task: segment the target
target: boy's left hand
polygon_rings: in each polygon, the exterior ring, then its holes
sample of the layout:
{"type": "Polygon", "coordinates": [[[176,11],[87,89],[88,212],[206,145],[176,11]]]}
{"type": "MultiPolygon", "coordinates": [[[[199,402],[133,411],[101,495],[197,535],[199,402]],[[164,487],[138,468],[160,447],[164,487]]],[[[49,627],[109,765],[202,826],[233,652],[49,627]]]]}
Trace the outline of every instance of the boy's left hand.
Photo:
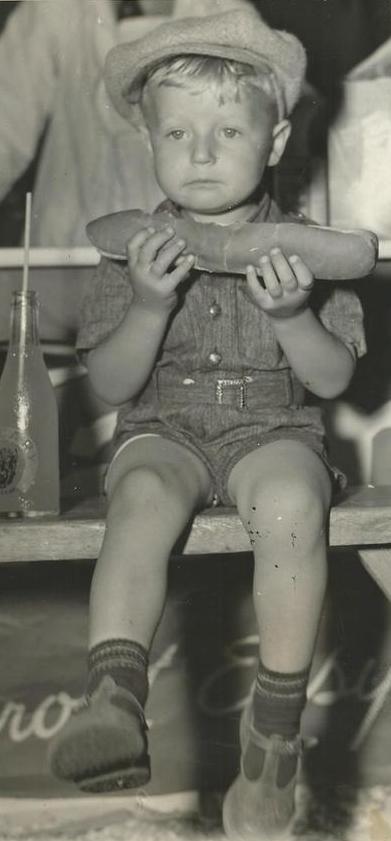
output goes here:
{"type": "Polygon", "coordinates": [[[259,262],[260,269],[263,279],[262,285],[256,268],[249,265],[246,270],[247,284],[250,295],[255,304],[273,318],[289,318],[305,307],[314,284],[314,278],[311,272],[299,256],[293,255],[287,258],[280,249],[276,248],[271,251],[269,256],[263,256],[259,262]]]}

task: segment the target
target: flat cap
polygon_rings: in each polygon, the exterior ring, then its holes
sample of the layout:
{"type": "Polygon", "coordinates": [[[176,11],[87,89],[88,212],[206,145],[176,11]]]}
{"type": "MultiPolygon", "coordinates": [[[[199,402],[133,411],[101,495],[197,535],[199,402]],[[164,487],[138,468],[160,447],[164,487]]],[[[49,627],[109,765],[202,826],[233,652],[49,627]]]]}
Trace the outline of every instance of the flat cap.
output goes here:
{"type": "Polygon", "coordinates": [[[306,69],[306,55],[302,44],[293,34],[270,28],[255,9],[247,5],[215,14],[193,17],[171,18],[136,41],[121,44],[111,49],[107,55],[104,73],[105,84],[109,95],[118,112],[137,127],[143,122],[139,105],[143,82],[148,72],[164,59],[186,54],[203,55],[232,59],[248,64],[256,68],[267,70],[274,78],[277,93],[280,118],[290,113],[300,96],[306,69]]]}

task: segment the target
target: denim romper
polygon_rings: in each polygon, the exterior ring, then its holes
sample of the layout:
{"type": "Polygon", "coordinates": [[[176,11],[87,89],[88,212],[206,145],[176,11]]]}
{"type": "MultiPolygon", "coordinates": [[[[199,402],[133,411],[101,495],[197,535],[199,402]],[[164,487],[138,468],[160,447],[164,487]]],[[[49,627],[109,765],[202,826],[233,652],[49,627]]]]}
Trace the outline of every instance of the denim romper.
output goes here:
{"type": "MultiPolygon", "coordinates": [[[[345,480],[342,473],[327,463],[325,430],[320,407],[306,403],[306,391],[293,372],[275,336],[271,320],[248,298],[245,276],[215,275],[194,270],[179,290],[178,305],[172,315],[156,365],[143,391],[120,407],[113,443],[113,455],[124,442],[139,434],[156,433],[181,444],[197,455],[209,470],[214,484],[215,500],[226,505],[233,504],[227,493],[227,482],[232,468],[246,454],[267,443],[281,439],[295,439],[307,445],[320,455],[339,484],[345,480]]],[[[84,352],[94,347],[119,325],[132,298],[127,265],[102,258],[83,303],[81,324],[77,339],[77,349],[84,352]]],[[[361,356],[366,351],[362,309],[358,297],[347,285],[321,281],[315,284],[310,304],[324,326],[361,356]]],[[[251,222],[303,221],[302,217],[283,214],[268,195],[264,196],[251,222]]],[[[181,214],[170,202],[166,201],[157,208],[181,214]]]]}

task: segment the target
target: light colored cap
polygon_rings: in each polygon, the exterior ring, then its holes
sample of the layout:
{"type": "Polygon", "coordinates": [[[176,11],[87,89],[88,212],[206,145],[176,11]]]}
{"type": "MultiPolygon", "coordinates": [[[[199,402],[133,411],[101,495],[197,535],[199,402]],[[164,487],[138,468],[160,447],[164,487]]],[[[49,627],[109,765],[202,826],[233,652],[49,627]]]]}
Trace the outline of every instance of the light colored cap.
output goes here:
{"type": "Polygon", "coordinates": [[[292,34],[270,28],[253,7],[245,5],[241,8],[236,8],[210,15],[172,18],[136,41],[121,44],[111,49],[107,56],[104,74],[107,91],[118,112],[134,125],[139,126],[143,121],[139,104],[143,83],[148,72],[163,60],[180,55],[205,55],[236,60],[267,71],[274,80],[280,119],[290,113],[300,96],[306,69],[306,54],[301,42],[292,34]]]}

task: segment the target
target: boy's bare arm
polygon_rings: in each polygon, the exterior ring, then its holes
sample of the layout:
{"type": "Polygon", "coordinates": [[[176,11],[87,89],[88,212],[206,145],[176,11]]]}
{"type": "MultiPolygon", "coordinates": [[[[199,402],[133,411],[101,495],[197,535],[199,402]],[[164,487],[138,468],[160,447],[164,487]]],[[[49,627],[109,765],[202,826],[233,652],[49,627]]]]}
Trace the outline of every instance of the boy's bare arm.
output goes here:
{"type": "Polygon", "coordinates": [[[323,398],[332,398],[338,396],[347,388],[354,372],[356,364],[354,353],[337,337],[325,329],[309,307],[288,318],[273,318],[273,325],[277,339],[296,375],[309,391],[323,398]]]}
{"type": "Polygon", "coordinates": [[[355,369],[356,361],[354,353],[337,337],[325,329],[308,305],[314,278],[309,269],[296,254],[288,258],[278,249],[274,249],[269,255],[261,258],[260,264],[263,280],[261,284],[254,267],[247,267],[247,279],[249,291],[256,305],[270,316],[277,338],[294,372],[308,390],[320,397],[327,398],[335,397],[347,388],[355,369]]]}
{"type": "Polygon", "coordinates": [[[88,354],[87,363],[90,380],[95,393],[104,400],[113,405],[119,405],[137,394],[144,386],[153,368],[167,324],[168,313],[149,310],[136,302],[131,304],[120,326],[105,340],[88,354]]]}
{"type": "Polygon", "coordinates": [[[177,302],[177,286],[186,277],[195,260],[191,254],[180,260],[181,253],[185,247],[184,241],[176,239],[172,229],[156,232],[151,228],[137,233],[128,244],[128,259],[130,278],[133,291],[133,299],[123,320],[114,332],[88,354],[87,365],[92,386],[97,395],[112,405],[118,405],[137,395],[145,385],[153,369],[166,331],[168,320],[177,302]],[[174,269],[169,270],[174,263],[174,269]]]}

